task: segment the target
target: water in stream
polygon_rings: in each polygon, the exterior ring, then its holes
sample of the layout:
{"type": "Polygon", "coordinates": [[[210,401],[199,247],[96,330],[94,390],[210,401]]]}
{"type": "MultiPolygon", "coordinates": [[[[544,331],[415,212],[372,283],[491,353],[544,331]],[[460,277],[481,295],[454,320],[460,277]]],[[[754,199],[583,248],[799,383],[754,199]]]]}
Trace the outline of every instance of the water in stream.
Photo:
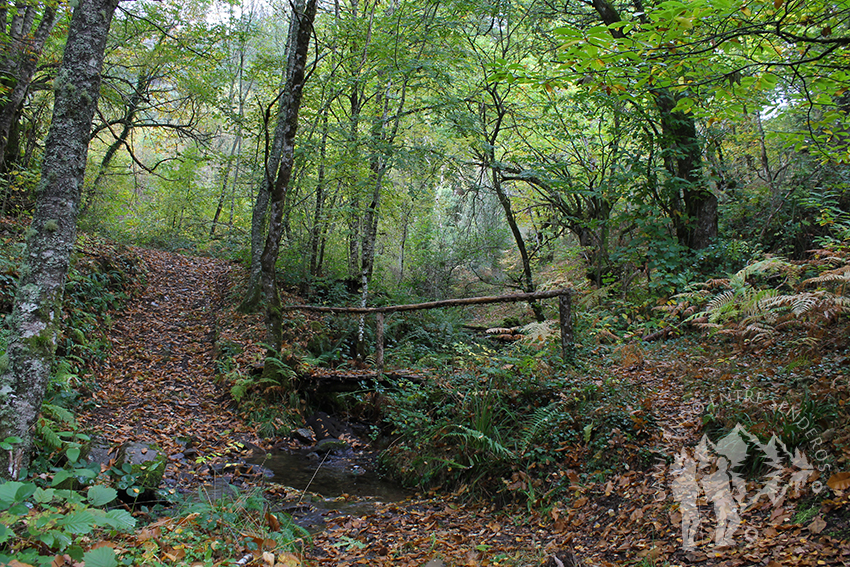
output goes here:
{"type": "Polygon", "coordinates": [[[375,452],[347,450],[337,453],[329,453],[325,456],[295,452],[271,453],[253,462],[274,472],[273,481],[306,493],[301,502],[283,504],[282,511],[290,514],[295,522],[313,533],[322,529],[326,518],[341,515],[364,515],[373,511],[375,502],[390,502],[399,501],[409,497],[411,493],[379,475],[375,470],[375,452]]]}

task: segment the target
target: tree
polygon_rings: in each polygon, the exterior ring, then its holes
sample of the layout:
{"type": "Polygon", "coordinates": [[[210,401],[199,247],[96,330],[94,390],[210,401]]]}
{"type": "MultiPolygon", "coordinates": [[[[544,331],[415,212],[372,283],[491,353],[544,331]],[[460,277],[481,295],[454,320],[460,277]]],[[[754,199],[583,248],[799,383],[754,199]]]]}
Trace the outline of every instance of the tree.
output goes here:
{"type": "Polygon", "coordinates": [[[29,90],[44,45],[56,21],[58,4],[56,0],[52,0],[42,3],[35,1],[19,1],[12,5],[4,0],[0,5],[0,94],[0,133],[0,173],[6,170],[5,158],[12,128],[19,120],[22,104],[29,90]]]}
{"type": "Polygon", "coordinates": [[[287,65],[287,79],[281,102],[281,111],[279,119],[283,125],[282,131],[280,163],[273,188],[270,192],[269,227],[265,245],[261,258],[263,296],[266,304],[265,317],[267,332],[267,342],[274,356],[279,352],[282,344],[282,322],[280,297],[278,292],[275,265],[277,260],[283,228],[284,203],[294,165],[295,139],[298,127],[298,118],[306,77],[307,57],[316,11],[317,0],[303,0],[295,5],[290,30],[290,49],[287,65]]]}
{"type": "Polygon", "coordinates": [[[54,84],[55,98],[53,118],[46,143],[35,212],[27,235],[26,246],[11,323],[12,335],[7,349],[8,363],[0,378],[0,438],[17,437],[22,440],[13,450],[0,455],[3,477],[18,479],[28,465],[34,425],[39,413],[50,375],[61,317],[61,302],[72,249],[76,239],[76,223],[87,156],[90,129],[98,100],[107,35],[118,0],[80,0],[73,11],[61,68],[54,84]]]}

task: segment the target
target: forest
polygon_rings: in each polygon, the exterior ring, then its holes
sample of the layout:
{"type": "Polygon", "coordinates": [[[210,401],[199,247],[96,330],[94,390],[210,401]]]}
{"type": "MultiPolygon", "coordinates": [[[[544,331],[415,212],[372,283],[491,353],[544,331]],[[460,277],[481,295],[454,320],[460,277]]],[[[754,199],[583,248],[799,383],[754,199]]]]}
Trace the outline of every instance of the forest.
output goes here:
{"type": "Polygon", "coordinates": [[[13,566],[226,565],[281,567],[332,565],[473,566],[725,566],[846,565],[850,557],[850,48],[850,4],[817,0],[191,0],[0,0],[0,532],[0,564],[13,566]]]}

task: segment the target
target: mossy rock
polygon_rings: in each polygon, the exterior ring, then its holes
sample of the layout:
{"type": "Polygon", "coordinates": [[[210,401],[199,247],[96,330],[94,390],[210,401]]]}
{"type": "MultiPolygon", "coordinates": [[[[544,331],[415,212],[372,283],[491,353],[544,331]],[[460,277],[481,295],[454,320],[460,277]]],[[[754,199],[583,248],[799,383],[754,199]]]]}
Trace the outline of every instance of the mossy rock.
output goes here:
{"type": "Polygon", "coordinates": [[[321,439],[314,447],[313,451],[320,454],[329,453],[327,452],[335,453],[342,452],[349,448],[349,444],[344,441],[332,438],[321,439]]]}
{"type": "Polygon", "coordinates": [[[146,491],[156,490],[161,482],[166,468],[167,458],[163,451],[156,444],[128,441],[121,446],[118,452],[116,466],[122,469],[125,464],[130,465],[130,474],[136,477],[135,485],[146,491]]]}

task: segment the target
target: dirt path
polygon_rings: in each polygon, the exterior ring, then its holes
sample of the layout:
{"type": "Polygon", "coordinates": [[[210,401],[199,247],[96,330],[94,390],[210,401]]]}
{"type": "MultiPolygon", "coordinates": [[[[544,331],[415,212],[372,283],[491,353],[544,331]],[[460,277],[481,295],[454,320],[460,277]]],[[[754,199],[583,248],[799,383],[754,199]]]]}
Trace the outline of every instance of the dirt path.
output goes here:
{"type": "Polygon", "coordinates": [[[95,430],[113,446],[128,440],[157,443],[173,461],[166,476],[177,475],[182,484],[194,477],[193,461],[220,448],[236,431],[247,435],[251,430],[228,408],[229,396],[214,380],[214,352],[216,312],[229,285],[232,265],[220,260],[186,256],[161,251],[134,249],[147,263],[147,284],[143,292],[118,313],[109,334],[111,349],[106,359],[94,371],[94,377],[100,389],[94,393],[96,407],[84,410],[80,415],[81,423],[95,430]],[[186,440],[190,440],[191,451],[187,450],[186,440]],[[177,474],[179,468],[186,469],[184,474],[177,474]]]}

